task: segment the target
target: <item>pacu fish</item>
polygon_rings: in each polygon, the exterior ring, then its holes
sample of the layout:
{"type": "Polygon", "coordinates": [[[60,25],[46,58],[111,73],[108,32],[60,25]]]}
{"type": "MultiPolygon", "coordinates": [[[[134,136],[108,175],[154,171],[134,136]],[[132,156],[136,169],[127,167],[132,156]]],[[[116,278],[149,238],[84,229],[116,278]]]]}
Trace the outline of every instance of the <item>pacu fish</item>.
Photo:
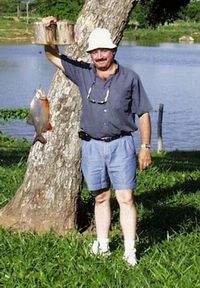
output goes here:
{"type": "Polygon", "coordinates": [[[50,122],[49,102],[45,93],[45,92],[38,88],[30,104],[30,111],[27,119],[27,123],[34,126],[36,134],[32,144],[33,145],[38,141],[43,144],[47,143],[46,139],[43,137],[42,133],[52,129],[50,122]]]}

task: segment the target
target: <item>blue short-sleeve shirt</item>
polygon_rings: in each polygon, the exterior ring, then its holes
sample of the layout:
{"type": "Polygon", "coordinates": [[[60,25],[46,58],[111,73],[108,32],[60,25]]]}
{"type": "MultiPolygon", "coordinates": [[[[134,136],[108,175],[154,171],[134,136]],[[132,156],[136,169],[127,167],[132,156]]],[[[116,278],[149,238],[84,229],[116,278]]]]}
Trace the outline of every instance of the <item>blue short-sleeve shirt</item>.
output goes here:
{"type": "Polygon", "coordinates": [[[124,132],[134,132],[137,128],[135,121],[135,115],[141,115],[152,110],[152,107],[139,77],[134,71],[119,65],[116,73],[110,76],[106,81],[97,76],[96,74],[94,65],[85,62],[81,62],[70,59],[63,54],[61,57],[65,75],[79,87],[82,100],[82,112],[80,124],[81,128],[90,135],[95,138],[99,138],[118,135],[124,132]],[[87,99],[89,88],[92,87],[90,95],[92,100],[99,101],[104,100],[109,89],[109,91],[107,102],[103,104],[93,103],[87,99]]]}

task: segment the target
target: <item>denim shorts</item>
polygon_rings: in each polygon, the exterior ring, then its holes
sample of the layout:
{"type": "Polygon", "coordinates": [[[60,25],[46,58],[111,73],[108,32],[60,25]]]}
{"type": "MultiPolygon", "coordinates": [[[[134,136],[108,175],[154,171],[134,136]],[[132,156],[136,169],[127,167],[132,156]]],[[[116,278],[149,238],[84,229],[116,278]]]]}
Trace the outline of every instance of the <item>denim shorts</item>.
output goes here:
{"type": "Polygon", "coordinates": [[[83,174],[89,190],[92,191],[102,190],[108,188],[111,186],[115,189],[119,190],[124,189],[136,189],[136,154],[133,136],[130,135],[119,138],[110,142],[106,142],[92,139],[89,141],[81,140],[82,152],[82,157],[81,166],[83,174]]]}

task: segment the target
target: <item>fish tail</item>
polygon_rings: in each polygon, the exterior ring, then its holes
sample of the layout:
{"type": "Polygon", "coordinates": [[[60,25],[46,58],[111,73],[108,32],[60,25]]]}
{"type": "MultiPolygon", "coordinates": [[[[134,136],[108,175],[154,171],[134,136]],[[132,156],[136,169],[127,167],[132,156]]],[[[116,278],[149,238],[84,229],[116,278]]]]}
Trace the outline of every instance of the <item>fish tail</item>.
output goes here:
{"type": "Polygon", "coordinates": [[[52,130],[53,128],[50,122],[47,127],[47,130],[52,130]]]}
{"type": "Polygon", "coordinates": [[[47,142],[47,140],[41,135],[43,134],[37,134],[33,141],[32,145],[33,145],[38,141],[43,144],[46,144],[47,142]]]}

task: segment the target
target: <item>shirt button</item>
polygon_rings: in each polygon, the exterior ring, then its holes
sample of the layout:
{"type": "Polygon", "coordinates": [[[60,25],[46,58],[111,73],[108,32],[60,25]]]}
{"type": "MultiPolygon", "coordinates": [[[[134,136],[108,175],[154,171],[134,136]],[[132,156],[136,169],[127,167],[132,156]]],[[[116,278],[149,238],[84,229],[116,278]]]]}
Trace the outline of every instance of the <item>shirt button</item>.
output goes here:
{"type": "Polygon", "coordinates": [[[104,109],[104,112],[107,112],[107,109],[104,109]]]}

